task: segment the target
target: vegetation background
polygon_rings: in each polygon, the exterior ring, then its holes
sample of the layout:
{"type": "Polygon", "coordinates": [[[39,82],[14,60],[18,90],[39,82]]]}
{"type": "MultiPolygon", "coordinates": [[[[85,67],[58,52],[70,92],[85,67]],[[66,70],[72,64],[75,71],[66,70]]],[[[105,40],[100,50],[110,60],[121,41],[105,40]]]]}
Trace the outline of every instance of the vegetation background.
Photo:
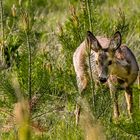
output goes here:
{"type": "Polygon", "coordinates": [[[119,92],[119,102],[121,111],[121,115],[118,121],[116,123],[112,118],[112,110],[111,101],[107,87],[100,87],[95,96],[94,94],[94,84],[91,82],[86,92],[83,97],[79,97],[76,81],[76,78],[72,62],[72,56],[74,51],[84,39],[86,34],[87,30],[91,30],[96,35],[101,35],[109,37],[116,31],[118,30],[122,33],[123,43],[126,43],[134,53],[139,64],[140,62],[140,0],[134,0],[133,1],[127,0],[44,0],[0,0],[0,16],[1,20],[0,39],[0,44],[1,48],[0,55],[0,125],[0,140],[79,140],[140,140],[140,102],[139,89],[136,82],[134,86],[134,109],[133,122],[128,117],[126,111],[126,105],[123,92],[119,92]],[[82,112],[79,125],[76,127],[74,111],[77,99],[78,101],[79,99],[82,106],[82,112]]]}

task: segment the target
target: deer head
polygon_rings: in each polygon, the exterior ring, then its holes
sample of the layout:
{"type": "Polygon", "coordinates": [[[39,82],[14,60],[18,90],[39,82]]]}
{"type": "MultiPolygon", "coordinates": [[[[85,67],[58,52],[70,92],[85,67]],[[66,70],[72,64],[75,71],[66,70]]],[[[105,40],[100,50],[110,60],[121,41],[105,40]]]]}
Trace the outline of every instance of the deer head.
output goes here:
{"type": "Polygon", "coordinates": [[[110,71],[111,66],[113,66],[115,57],[114,58],[115,53],[121,45],[121,35],[119,31],[118,31],[113,35],[111,39],[109,39],[110,41],[107,47],[105,48],[102,47],[102,44],[100,44],[98,39],[89,31],[87,33],[87,42],[90,47],[95,53],[95,64],[99,81],[103,83],[107,81],[108,77],[109,77],[110,71]]]}

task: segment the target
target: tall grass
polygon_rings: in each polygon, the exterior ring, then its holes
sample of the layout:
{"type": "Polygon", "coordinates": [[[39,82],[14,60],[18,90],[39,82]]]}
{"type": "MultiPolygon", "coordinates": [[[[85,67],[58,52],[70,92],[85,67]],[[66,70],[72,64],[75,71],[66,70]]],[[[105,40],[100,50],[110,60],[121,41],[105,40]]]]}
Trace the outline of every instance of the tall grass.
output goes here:
{"type": "Polygon", "coordinates": [[[139,115],[140,113],[138,105],[139,99],[139,91],[135,86],[134,91],[134,122],[130,122],[125,111],[125,105],[122,92],[120,93],[119,102],[121,106],[121,110],[122,114],[118,122],[114,123],[112,119],[112,110],[111,101],[107,87],[100,87],[94,97],[95,101],[93,105],[93,95],[91,94],[94,89],[92,81],[87,89],[81,99],[79,97],[74,69],[73,70],[72,57],[73,53],[80,43],[84,40],[87,30],[91,30],[96,35],[101,35],[109,37],[117,30],[121,31],[123,38],[123,43],[126,43],[134,51],[139,63],[139,37],[140,33],[139,22],[139,0],[129,1],[128,0],[122,1],[121,0],[115,1],[111,0],[105,1],[101,0],[90,1],[92,0],[76,1],[77,0],[65,1],[57,0],[53,1],[37,0],[31,1],[31,7],[28,7],[28,0],[22,1],[10,0],[5,0],[3,4],[4,10],[4,19],[5,26],[4,30],[7,52],[7,60],[10,65],[9,69],[1,72],[0,75],[0,109],[2,112],[0,115],[0,123],[2,127],[0,129],[0,139],[14,139],[21,138],[39,140],[47,139],[50,140],[91,140],[96,140],[131,139],[135,140],[139,138],[139,115]],[[79,126],[76,126],[74,113],[76,103],[78,99],[82,107],[82,111],[79,126]],[[11,7],[16,8],[15,15],[11,13],[11,7]],[[15,79],[17,84],[13,84],[15,79]],[[16,73],[13,77],[10,75],[16,73]]]}
{"type": "Polygon", "coordinates": [[[1,0],[0,3],[0,10],[1,24],[1,32],[2,36],[1,41],[2,39],[1,45],[2,43],[1,48],[1,59],[3,62],[3,57],[4,43],[4,17],[3,19],[4,14],[3,5],[3,1],[1,0]]]}
{"type": "MultiPolygon", "coordinates": [[[[123,39],[123,43],[127,43],[128,47],[130,47],[134,52],[135,55],[138,50],[139,52],[139,46],[137,46],[138,38],[136,37],[139,33],[137,29],[137,24],[140,21],[135,19],[136,24],[133,23],[134,19],[133,20],[134,13],[127,10],[130,8],[130,4],[127,0],[126,2],[126,6],[123,2],[119,1],[114,2],[110,0],[111,1],[98,3],[99,2],[92,3],[88,1],[84,1],[82,4],[82,9],[77,12],[77,11],[72,14],[69,19],[65,24],[65,26],[61,29],[61,33],[59,37],[60,40],[64,48],[67,52],[65,52],[71,54],[69,58],[67,55],[67,62],[71,61],[71,57],[74,51],[84,39],[87,30],[92,30],[95,35],[101,35],[109,37],[116,31],[118,30],[122,33],[123,39]],[[93,9],[90,9],[89,5],[90,3],[90,7],[93,3],[93,9]],[[133,39],[129,39],[127,38],[131,36],[132,33],[133,39]],[[136,36],[134,37],[133,35],[134,31],[136,36]],[[93,12],[90,13],[89,10],[93,12]]],[[[89,102],[91,103],[91,107],[93,108],[93,113],[97,119],[101,120],[102,124],[106,129],[106,133],[107,139],[127,139],[125,138],[132,139],[130,138],[136,139],[140,136],[137,135],[137,130],[136,122],[132,123],[128,121],[127,122],[126,116],[122,113],[123,114],[120,119],[122,119],[126,125],[123,125],[122,121],[116,125],[111,118],[111,113],[112,115],[111,108],[110,99],[106,96],[103,94],[109,94],[106,88],[102,89],[102,86],[98,91],[96,96],[95,97],[96,103],[92,106],[91,100],[92,100],[91,96],[88,97],[89,102]],[[133,127],[136,133],[132,132],[131,127],[133,127]],[[104,105],[105,109],[102,109],[104,105]],[[107,99],[106,102],[105,104],[105,99],[107,99]],[[128,126],[128,128],[125,127],[128,126]]],[[[92,93],[91,89],[89,86],[89,90],[83,94],[87,94],[92,93]]],[[[135,90],[134,95],[138,94],[138,90],[135,90]]],[[[119,102],[120,103],[124,101],[122,101],[122,97],[120,97],[119,102]]],[[[138,97],[134,96],[134,103],[137,98],[138,97]]],[[[137,59],[140,55],[136,55],[137,59]]],[[[136,116],[140,113],[134,115],[136,119],[136,116]]],[[[120,96],[124,95],[120,93],[120,96]]],[[[139,1],[135,1],[137,2],[134,5],[139,1]]]]}

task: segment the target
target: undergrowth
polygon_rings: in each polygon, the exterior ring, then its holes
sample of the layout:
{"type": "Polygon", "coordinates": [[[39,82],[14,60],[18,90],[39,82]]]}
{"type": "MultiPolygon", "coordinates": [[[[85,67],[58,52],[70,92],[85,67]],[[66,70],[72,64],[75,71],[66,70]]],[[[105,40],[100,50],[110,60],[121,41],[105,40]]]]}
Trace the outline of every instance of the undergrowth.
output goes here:
{"type": "Polygon", "coordinates": [[[3,17],[1,23],[3,23],[4,31],[4,37],[0,36],[1,49],[4,57],[0,58],[0,67],[1,71],[0,76],[0,112],[0,139],[27,139],[41,140],[45,139],[52,140],[95,140],[99,139],[116,140],[135,140],[139,139],[140,131],[140,121],[139,117],[140,113],[139,108],[139,90],[136,83],[134,86],[134,112],[133,121],[130,121],[126,113],[126,105],[124,99],[124,95],[121,91],[119,94],[119,103],[121,111],[121,115],[118,122],[114,122],[112,118],[112,104],[107,87],[99,87],[96,95],[91,94],[93,91],[91,83],[82,97],[79,97],[74,69],[73,70],[72,56],[75,50],[85,38],[86,33],[89,29],[91,31],[96,35],[100,35],[110,37],[114,32],[119,30],[121,32],[123,39],[123,43],[126,43],[133,51],[139,63],[140,59],[139,56],[140,30],[139,26],[140,22],[140,14],[138,5],[140,4],[139,0],[135,0],[131,2],[127,0],[123,1],[120,0],[116,1],[110,0],[106,1],[102,0],[98,1],[87,0],[79,1],[75,0],[65,1],[57,0],[53,1],[37,0],[32,1],[32,0],[19,1],[13,0],[5,0],[3,3],[3,17]],[[82,106],[81,122],[77,127],[75,123],[75,109],[76,101],[80,99],[82,106]],[[20,122],[26,122],[26,127],[20,122]],[[19,134],[27,135],[25,138],[19,134]],[[17,86],[14,85],[16,81],[17,86]]]}

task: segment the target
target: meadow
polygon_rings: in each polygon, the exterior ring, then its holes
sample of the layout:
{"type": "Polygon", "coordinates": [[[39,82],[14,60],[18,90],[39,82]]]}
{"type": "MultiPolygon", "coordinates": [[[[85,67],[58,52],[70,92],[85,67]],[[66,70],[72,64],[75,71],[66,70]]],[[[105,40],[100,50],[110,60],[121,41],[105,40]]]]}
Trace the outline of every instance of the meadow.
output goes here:
{"type": "Polygon", "coordinates": [[[75,50],[85,38],[87,30],[92,31],[95,35],[99,35],[109,37],[113,35],[116,31],[120,31],[122,35],[122,42],[128,45],[135,55],[139,65],[140,63],[140,0],[129,1],[131,0],[52,0],[0,0],[0,49],[0,122],[0,140],[140,140],[140,89],[137,80],[133,86],[134,107],[133,116],[133,121],[128,118],[126,106],[123,92],[120,90],[119,97],[119,102],[121,113],[119,120],[115,122],[112,118],[112,102],[108,88],[102,85],[99,88],[95,96],[94,91],[94,85],[93,81],[90,82],[88,88],[82,97],[79,95],[77,86],[76,77],[72,61],[72,57],[75,50]],[[77,101],[81,102],[82,111],[78,127],[75,122],[75,106],[77,101]]]}

